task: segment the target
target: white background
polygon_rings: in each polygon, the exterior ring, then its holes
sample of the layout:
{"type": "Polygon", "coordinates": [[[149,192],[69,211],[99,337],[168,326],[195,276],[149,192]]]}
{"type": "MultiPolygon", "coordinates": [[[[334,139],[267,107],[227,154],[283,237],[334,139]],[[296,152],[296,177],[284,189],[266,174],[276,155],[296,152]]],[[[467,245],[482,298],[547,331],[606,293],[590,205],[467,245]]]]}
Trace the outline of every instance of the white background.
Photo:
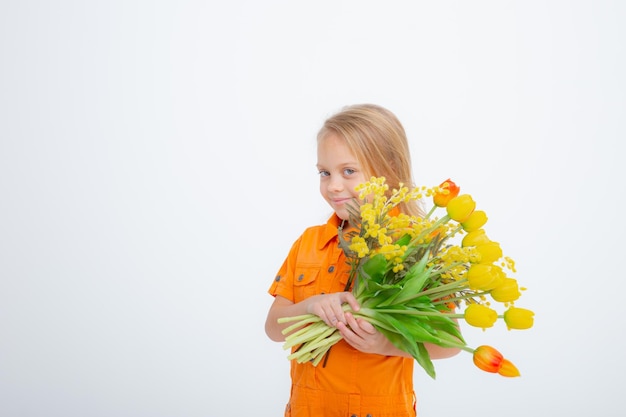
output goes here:
{"type": "Polygon", "coordinates": [[[536,311],[536,327],[526,331],[506,331],[501,324],[486,331],[464,328],[469,345],[495,345],[521,369],[522,378],[508,379],[477,370],[467,353],[436,363],[436,381],[415,369],[419,416],[623,415],[624,334],[624,231],[625,175],[622,145],[626,132],[625,2],[619,1],[233,1],[32,1],[2,1],[0,18],[0,416],[170,417],[280,415],[288,396],[288,362],[280,344],[267,340],[262,327],[271,298],[266,291],[293,241],[306,226],[323,222],[330,213],[317,189],[315,135],[323,120],[345,104],[373,102],[393,110],[404,124],[411,142],[417,184],[434,185],[451,176],[488,214],[487,232],[518,264],[517,279],[528,289],[516,305],[536,311]]]}

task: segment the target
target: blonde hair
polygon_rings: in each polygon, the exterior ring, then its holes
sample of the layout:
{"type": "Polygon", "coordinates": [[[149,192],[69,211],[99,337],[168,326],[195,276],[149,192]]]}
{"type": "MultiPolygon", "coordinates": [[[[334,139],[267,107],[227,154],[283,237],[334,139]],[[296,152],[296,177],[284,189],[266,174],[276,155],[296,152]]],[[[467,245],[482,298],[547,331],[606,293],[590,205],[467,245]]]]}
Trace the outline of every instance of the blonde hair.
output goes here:
{"type": "MultiPolygon", "coordinates": [[[[404,128],[396,116],[385,108],[372,104],[349,105],[327,119],[318,133],[317,138],[318,143],[332,133],[344,139],[348,147],[355,156],[365,172],[367,178],[372,176],[379,177],[385,177],[390,189],[399,188],[399,184],[410,187],[414,186],[412,175],[412,166],[409,146],[404,128]]],[[[423,216],[423,209],[416,201],[400,204],[400,210],[410,215],[423,216]]]]}

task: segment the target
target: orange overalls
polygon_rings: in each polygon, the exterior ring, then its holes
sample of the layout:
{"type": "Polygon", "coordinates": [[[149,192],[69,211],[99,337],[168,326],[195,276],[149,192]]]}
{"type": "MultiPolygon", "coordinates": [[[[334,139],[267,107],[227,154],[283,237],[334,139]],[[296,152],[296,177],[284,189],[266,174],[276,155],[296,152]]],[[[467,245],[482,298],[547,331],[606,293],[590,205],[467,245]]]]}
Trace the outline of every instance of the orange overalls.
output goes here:
{"type": "MultiPolygon", "coordinates": [[[[290,399],[285,412],[285,417],[400,417],[415,416],[415,398],[413,388],[413,358],[408,358],[362,353],[341,340],[330,349],[328,356],[315,367],[310,363],[299,364],[291,360],[291,378],[292,382],[290,399]]],[[[350,268],[339,245],[337,228],[341,221],[334,213],[326,224],[308,228],[293,245],[269,290],[270,295],[284,297],[296,303],[312,295],[344,291],[350,268]]]]}

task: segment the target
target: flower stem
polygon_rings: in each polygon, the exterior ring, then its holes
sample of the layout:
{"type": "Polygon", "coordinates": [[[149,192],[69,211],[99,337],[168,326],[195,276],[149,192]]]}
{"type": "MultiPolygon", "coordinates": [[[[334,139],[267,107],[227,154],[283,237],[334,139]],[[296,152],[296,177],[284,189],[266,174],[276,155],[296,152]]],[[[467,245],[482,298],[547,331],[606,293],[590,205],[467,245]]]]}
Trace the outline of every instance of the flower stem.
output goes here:
{"type": "Polygon", "coordinates": [[[277,321],[278,323],[282,323],[295,321],[302,320],[316,315],[312,314],[309,313],[307,314],[297,316],[283,317],[278,318],[277,321]]]}
{"type": "Polygon", "coordinates": [[[293,353],[290,357],[297,357],[310,352],[320,346],[323,346],[328,343],[328,336],[337,331],[337,328],[328,327],[321,332],[313,339],[305,343],[298,351],[293,353]]]}
{"type": "Polygon", "coordinates": [[[433,205],[429,212],[428,212],[424,218],[425,219],[429,219],[431,215],[435,212],[438,207],[439,206],[433,205]]]}
{"type": "Polygon", "coordinates": [[[329,329],[335,329],[328,327],[322,320],[318,323],[313,324],[310,326],[306,327],[304,332],[299,333],[294,336],[291,335],[287,337],[283,345],[283,349],[287,349],[296,345],[300,344],[317,337],[325,332],[329,329]]]}
{"type": "MultiPolygon", "coordinates": [[[[300,320],[282,330],[282,334],[285,335],[300,327],[304,326],[310,323],[315,323],[321,320],[319,317],[313,314],[308,315],[297,316],[301,319],[300,320]]],[[[278,322],[281,323],[292,321],[293,320],[284,320],[278,319],[278,322]]]]}
{"type": "Polygon", "coordinates": [[[448,292],[442,295],[443,296],[447,295],[455,291],[449,291],[452,289],[457,287],[461,287],[468,279],[463,279],[446,284],[441,285],[437,287],[433,287],[426,290],[422,291],[417,295],[422,296],[438,293],[440,291],[446,291],[448,292]]]}
{"type": "Polygon", "coordinates": [[[412,309],[403,310],[395,309],[382,309],[384,308],[368,309],[367,308],[359,310],[359,313],[355,313],[355,315],[366,319],[373,324],[379,324],[379,322],[374,323],[375,319],[373,317],[378,313],[387,313],[401,315],[406,315],[422,317],[436,317],[459,318],[463,318],[465,314],[446,313],[442,312],[428,311],[423,311],[412,309]]]}
{"type": "Polygon", "coordinates": [[[481,292],[479,293],[466,294],[454,297],[448,298],[443,299],[433,300],[432,304],[435,305],[439,305],[446,304],[450,302],[452,302],[464,300],[471,299],[482,296],[489,293],[485,292],[481,292]]]}

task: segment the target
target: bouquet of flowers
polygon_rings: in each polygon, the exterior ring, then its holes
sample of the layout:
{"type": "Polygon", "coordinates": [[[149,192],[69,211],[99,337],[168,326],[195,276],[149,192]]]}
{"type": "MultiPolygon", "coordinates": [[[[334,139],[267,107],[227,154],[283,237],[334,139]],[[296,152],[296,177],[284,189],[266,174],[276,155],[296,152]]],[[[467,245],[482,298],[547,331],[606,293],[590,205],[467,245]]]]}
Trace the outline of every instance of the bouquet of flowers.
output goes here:
{"type": "MultiPolygon", "coordinates": [[[[355,313],[346,303],[343,309],[370,322],[398,348],[412,355],[429,376],[435,379],[435,370],[424,343],[460,349],[472,354],[475,365],[482,370],[510,377],[520,376],[518,369],[493,347],[485,345],[474,348],[468,347],[458,327],[457,319],[464,319],[469,325],[485,329],[493,326],[498,319],[503,319],[509,329],[527,329],[533,326],[534,313],[530,310],[513,306],[523,290],[507,272],[515,272],[514,260],[503,255],[500,244],[488,238],[483,228],[487,220],[486,212],[475,209],[476,205],[470,194],[459,195],[460,188],[450,179],[435,187],[417,187],[410,189],[401,184],[400,189],[389,192],[385,178],[374,178],[358,187],[359,197],[364,203],[352,209],[350,223],[357,228],[347,232],[339,230],[340,243],[351,266],[348,286],[361,306],[355,313]],[[434,206],[424,217],[408,216],[396,208],[400,203],[412,200],[421,201],[426,197],[432,198],[434,206]],[[494,302],[502,305],[503,313],[499,313],[493,306],[494,302]],[[438,208],[447,212],[441,217],[435,217],[438,208]],[[463,307],[463,313],[455,312],[463,307]]],[[[300,363],[310,361],[315,367],[341,337],[336,328],[329,326],[313,313],[300,316],[280,318],[281,323],[294,322],[282,331],[286,338],[283,349],[293,349],[288,358],[300,363]]]]}

